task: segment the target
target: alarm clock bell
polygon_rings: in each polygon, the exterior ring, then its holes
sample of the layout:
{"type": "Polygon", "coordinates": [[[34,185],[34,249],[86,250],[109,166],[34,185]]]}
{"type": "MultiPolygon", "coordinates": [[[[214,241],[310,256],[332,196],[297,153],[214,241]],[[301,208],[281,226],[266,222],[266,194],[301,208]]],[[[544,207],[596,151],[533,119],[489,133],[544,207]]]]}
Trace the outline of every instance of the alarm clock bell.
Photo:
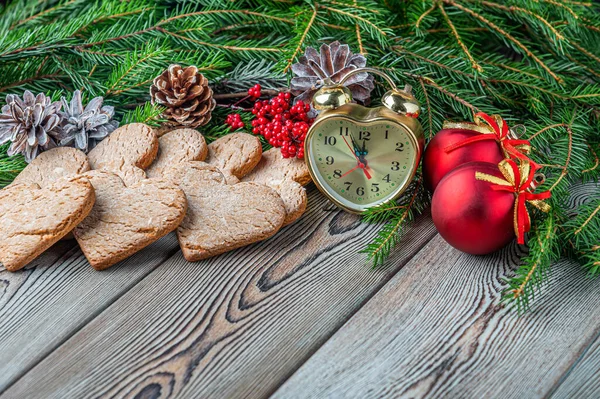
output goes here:
{"type": "Polygon", "coordinates": [[[339,83],[334,83],[331,79],[327,78],[323,87],[314,94],[312,103],[314,108],[319,111],[334,109],[353,101],[351,91],[343,84],[353,75],[364,73],[372,73],[383,77],[392,88],[382,96],[381,102],[384,106],[394,112],[415,118],[420,114],[420,105],[413,95],[411,86],[406,84],[403,90],[399,90],[392,79],[386,74],[376,69],[370,68],[358,68],[351,71],[342,78],[339,83]]]}

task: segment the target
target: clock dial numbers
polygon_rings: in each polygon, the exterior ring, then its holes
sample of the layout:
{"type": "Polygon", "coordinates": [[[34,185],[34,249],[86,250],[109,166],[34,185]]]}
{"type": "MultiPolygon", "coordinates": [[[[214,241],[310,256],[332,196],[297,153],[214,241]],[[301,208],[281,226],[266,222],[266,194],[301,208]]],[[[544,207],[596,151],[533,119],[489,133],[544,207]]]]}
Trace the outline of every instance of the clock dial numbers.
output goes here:
{"type": "Polygon", "coordinates": [[[415,142],[404,127],[396,123],[388,121],[377,121],[363,124],[345,119],[333,117],[321,122],[311,136],[308,145],[310,149],[309,161],[316,179],[332,198],[349,208],[359,211],[394,197],[407,183],[413,171],[417,154],[415,142]]]}

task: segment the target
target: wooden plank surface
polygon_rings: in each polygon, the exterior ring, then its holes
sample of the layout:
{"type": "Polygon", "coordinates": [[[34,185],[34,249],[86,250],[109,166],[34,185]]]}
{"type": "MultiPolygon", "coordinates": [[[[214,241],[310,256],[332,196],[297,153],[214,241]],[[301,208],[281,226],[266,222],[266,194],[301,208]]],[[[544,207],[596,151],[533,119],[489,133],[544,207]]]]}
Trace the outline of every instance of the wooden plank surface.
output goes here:
{"type": "Polygon", "coordinates": [[[556,265],[551,282],[535,303],[533,311],[520,317],[513,311],[498,305],[500,282],[517,259],[518,248],[514,245],[494,256],[478,257],[463,254],[451,248],[438,235],[378,293],[275,393],[275,398],[340,397],[373,398],[377,397],[534,398],[545,396],[579,356],[590,340],[596,336],[600,327],[600,288],[596,282],[585,278],[585,274],[578,265],[565,262],[556,265]]]}
{"type": "MultiPolygon", "coordinates": [[[[554,399],[589,398],[600,398],[600,330],[595,338],[585,350],[580,358],[576,360],[571,369],[566,372],[561,381],[556,385],[554,390],[550,396],[554,399]]],[[[577,203],[583,203],[589,200],[592,196],[596,197],[600,196],[600,186],[597,186],[595,190],[589,190],[585,191],[577,190],[574,197],[577,203]]],[[[600,279],[596,278],[593,280],[600,288],[600,279]]]]}
{"type": "Polygon", "coordinates": [[[309,194],[310,210],[300,221],[286,228],[270,240],[197,263],[188,263],[178,253],[150,274],[8,389],[3,397],[38,397],[53,398],[111,396],[224,398],[268,396],[292,373],[417,251],[435,234],[429,218],[421,218],[390,261],[388,268],[375,271],[365,264],[364,255],[356,254],[376,232],[375,226],[362,224],[356,217],[333,209],[313,188],[309,194]]]}
{"type": "Polygon", "coordinates": [[[79,249],[75,241],[60,242],[23,270],[13,273],[1,269],[0,274],[0,344],[0,393],[12,383],[93,318],[137,282],[174,253],[178,247],[175,235],[171,234],[117,265],[105,271],[98,272],[91,267],[79,249]]]}
{"type": "Polygon", "coordinates": [[[597,336],[593,343],[587,349],[584,354],[574,365],[574,366],[565,376],[551,396],[552,399],[593,398],[600,398],[600,336],[597,336]]]}
{"type": "MultiPolygon", "coordinates": [[[[484,257],[465,255],[449,246],[437,235],[380,291],[327,342],[274,394],[275,398],[315,398],[328,397],[373,398],[385,397],[518,398],[539,398],[551,392],[600,331],[600,287],[597,280],[587,278],[580,266],[567,262],[554,265],[551,280],[534,303],[532,311],[520,317],[514,311],[499,305],[501,282],[515,265],[521,248],[514,244],[499,253],[484,257]]],[[[589,188],[575,190],[573,201],[579,204],[589,197],[589,188]]],[[[564,397],[591,397],[568,395],[564,397]]]]}

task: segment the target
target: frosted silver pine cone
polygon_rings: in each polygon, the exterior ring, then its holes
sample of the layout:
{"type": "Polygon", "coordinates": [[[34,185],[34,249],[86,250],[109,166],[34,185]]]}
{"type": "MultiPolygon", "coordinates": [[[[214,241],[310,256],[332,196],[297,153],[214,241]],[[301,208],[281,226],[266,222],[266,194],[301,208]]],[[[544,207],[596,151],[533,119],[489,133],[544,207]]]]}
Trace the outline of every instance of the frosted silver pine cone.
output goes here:
{"type": "Polygon", "coordinates": [[[55,139],[60,129],[61,116],[57,113],[61,107],[61,102],[51,102],[50,98],[41,93],[35,96],[29,91],[25,91],[22,100],[19,96],[10,94],[6,96],[6,104],[2,108],[0,116],[0,144],[12,142],[6,154],[12,156],[19,153],[23,154],[27,162],[31,162],[40,152],[57,146],[55,139]]]}
{"type": "Polygon", "coordinates": [[[61,99],[64,111],[59,113],[63,117],[62,126],[62,130],[57,137],[59,146],[72,146],[85,152],[91,150],[99,142],[115,130],[119,125],[117,121],[113,120],[114,110],[113,106],[102,106],[103,102],[103,97],[96,97],[91,100],[84,109],[80,91],[76,89],[69,104],[64,96],[61,99]]]}
{"type": "MultiPolygon", "coordinates": [[[[313,94],[329,79],[336,83],[349,72],[357,68],[366,67],[366,57],[361,54],[353,54],[347,44],[340,44],[338,40],[329,45],[322,44],[318,53],[313,47],[307,47],[304,55],[299,58],[299,62],[292,65],[291,69],[295,76],[291,79],[291,92],[296,96],[296,101],[301,100],[308,103],[312,101],[313,94]]],[[[344,85],[350,89],[354,99],[365,103],[370,100],[370,94],[374,87],[374,77],[366,73],[360,73],[351,77],[344,85]]]]}

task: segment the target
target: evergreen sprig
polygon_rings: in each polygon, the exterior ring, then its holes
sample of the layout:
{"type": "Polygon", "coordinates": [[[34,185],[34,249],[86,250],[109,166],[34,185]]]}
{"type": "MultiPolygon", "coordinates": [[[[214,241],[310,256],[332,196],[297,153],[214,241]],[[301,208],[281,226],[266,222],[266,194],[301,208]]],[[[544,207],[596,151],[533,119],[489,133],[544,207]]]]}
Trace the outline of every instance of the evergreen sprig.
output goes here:
{"type": "MultiPolygon", "coordinates": [[[[147,104],[149,82],[171,63],[196,66],[210,79],[220,104],[205,132],[209,140],[230,132],[222,120],[231,109],[226,107],[241,97],[248,87],[258,82],[267,90],[279,90],[289,84],[291,66],[309,45],[315,47],[338,39],[367,56],[369,65],[386,71],[400,83],[410,83],[423,108],[421,120],[428,139],[441,129],[444,119],[471,120],[475,112],[498,113],[511,123],[524,123],[535,150],[532,157],[543,166],[547,179],[541,189],[553,189],[552,213],[536,217],[529,239],[529,254],[508,284],[505,299],[524,307],[552,270],[550,265],[562,256],[571,256],[593,274],[598,274],[599,213],[593,202],[572,211],[565,199],[576,183],[597,181],[600,171],[600,11],[595,3],[527,0],[310,0],[199,0],[176,2],[169,0],[107,0],[92,2],[84,0],[10,1],[0,8],[0,97],[10,93],[22,95],[23,89],[50,94],[55,99],[81,88],[85,99],[104,95],[106,104],[115,106],[116,116],[123,123],[138,121],[156,124],[160,109],[147,104]]],[[[406,224],[426,207],[429,198],[417,179],[401,199],[366,214],[365,220],[384,224],[380,234],[364,250],[375,264],[383,263],[406,224]]],[[[0,184],[7,184],[24,165],[20,158],[6,158],[5,148],[0,150],[0,184]]],[[[374,104],[384,89],[381,84],[373,94],[374,104]]],[[[251,115],[242,111],[243,120],[251,115]]]]}

